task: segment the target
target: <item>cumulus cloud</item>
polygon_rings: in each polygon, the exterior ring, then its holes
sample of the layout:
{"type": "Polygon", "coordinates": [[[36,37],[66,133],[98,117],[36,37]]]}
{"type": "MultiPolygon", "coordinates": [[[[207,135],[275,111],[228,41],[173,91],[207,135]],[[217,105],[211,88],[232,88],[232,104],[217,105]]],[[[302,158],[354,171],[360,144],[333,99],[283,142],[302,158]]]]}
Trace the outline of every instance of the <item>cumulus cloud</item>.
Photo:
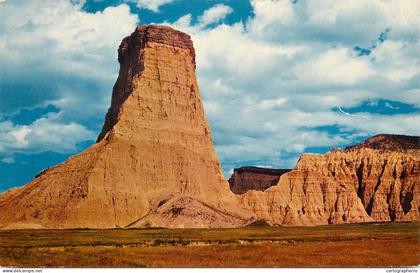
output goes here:
{"type": "Polygon", "coordinates": [[[74,152],[77,150],[77,144],[87,140],[92,140],[96,137],[91,131],[77,123],[72,122],[65,124],[55,121],[59,119],[59,114],[54,114],[47,118],[41,118],[29,125],[15,125],[9,121],[0,122],[0,153],[3,157],[2,161],[6,163],[13,163],[13,155],[15,152],[28,153],[43,151],[52,151],[65,153],[74,152]]]}
{"type": "Polygon", "coordinates": [[[201,27],[202,23],[192,24],[192,15],[186,14],[171,25],[191,33],[197,53],[197,69],[206,111],[209,117],[218,153],[226,170],[242,165],[255,164],[291,167],[301,152],[310,147],[330,147],[347,145],[363,137],[380,133],[419,134],[420,115],[414,114],[382,115],[366,112],[349,115],[336,110],[342,107],[355,107],[364,101],[386,99],[418,105],[419,91],[419,63],[417,54],[419,45],[419,29],[415,19],[416,1],[328,1],[291,1],[277,0],[251,1],[254,14],[245,24],[239,23],[231,25],[221,24],[209,29],[201,27]],[[354,49],[358,46],[372,49],[368,54],[361,55],[354,49]]]}
{"type": "Polygon", "coordinates": [[[48,1],[5,1],[0,10],[0,56],[0,97],[0,121],[2,125],[0,133],[0,157],[7,157],[15,152],[33,153],[44,151],[73,152],[77,142],[93,139],[94,131],[98,131],[109,101],[112,85],[119,71],[116,59],[118,45],[122,38],[132,32],[138,21],[138,17],[130,13],[129,7],[123,4],[116,7],[109,7],[93,14],[82,11],[83,1],[48,1]],[[8,118],[19,112],[21,108],[30,109],[52,105],[60,110],[60,115],[49,115],[28,125],[12,124],[8,118]]]}
{"type": "Polygon", "coordinates": [[[96,137],[90,130],[79,124],[72,122],[65,124],[56,121],[58,116],[54,115],[53,117],[45,118],[41,118],[29,125],[16,125],[8,121],[0,122],[0,153],[2,156],[2,162],[10,164],[14,162],[13,154],[17,152],[24,153],[36,153],[42,151],[54,151],[60,153],[69,153],[76,152],[78,143],[88,140],[92,140],[96,137]]]}
{"type": "Polygon", "coordinates": [[[304,82],[315,84],[317,83],[322,84],[341,84],[352,85],[365,79],[373,75],[375,70],[371,66],[369,60],[354,57],[348,49],[344,48],[340,48],[338,49],[331,49],[322,54],[317,58],[312,58],[306,61],[302,61],[299,65],[295,66],[294,74],[299,76],[299,79],[304,82]]]}
{"type": "Polygon", "coordinates": [[[213,7],[205,11],[198,19],[199,24],[202,26],[207,26],[211,24],[217,23],[221,21],[226,18],[227,15],[233,12],[232,8],[223,4],[218,4],[213,7]]]}
{"type": "MultiPolygon", "coordinates": [[[[342,146],[373,134],[382,133],[419,134],[420,116],[416,113],[386,115],[363,111],[350,115],[336,109],[356,108],[364,102],[382,99],[420,106],[420,79],[418,54],[420,31],[418,25],[418,5],[416,0],[397,1],[365,0],[344,1],[328,0],[300,1],[278,0],[251,1],[253,13],[247,21],[228,25],[224,21],[227,15],[236,11],[227,5],[217,4],[197,17],[186,14],[169,24],[192,35],[197,54],[197,69],[199,84],[219,156],[226,171],[242,165],[269,165],[275,167],[292,167],[300,153],[309,148],[342,146]]],[[[41,3],[34,1],[5,1],[0,10],[0,87],[0,116],[14,115],[21,108],[55,106],[60,112],[37,119],[30,125],[14,124],[5,118],[0,123],[0,154],[4,162],[12,162],[14,151],[34,152],[43,150],[70,151],[81,141],[93,138],[94,133],[99,131],[117,73],[116,50],[121,39],[133,30],[139,18],[131,13],[127,5],[107,8],[103,11],[91,14],[81,11],[82,1],[69,2],[48,0],[41,3]],[[68,142],[60,148],[59,142],[68,142]],[[65,138],[61,131],[70,136],[65,138]]],[[[158,12],[160,7],[172,0],[136,1],[139,7],[158,12]]]]}
{"type": "Polygon", "coordinates": [[[148,9],[155,12],[158,12],[160,6],[168,4],[174,1],[175,0],[137,0],[137,5],[139,8],[143,8],[148,9]]]}

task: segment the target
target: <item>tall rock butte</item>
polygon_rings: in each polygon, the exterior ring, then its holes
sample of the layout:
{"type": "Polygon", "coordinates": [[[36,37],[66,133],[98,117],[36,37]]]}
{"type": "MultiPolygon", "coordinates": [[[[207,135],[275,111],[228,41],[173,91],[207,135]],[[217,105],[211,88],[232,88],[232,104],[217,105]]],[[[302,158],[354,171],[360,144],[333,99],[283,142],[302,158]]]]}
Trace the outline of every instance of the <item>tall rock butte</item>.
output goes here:
{"type": "Polygon", "coordinates": [[[263,222],[275,225],[313,225],[357,222],[419,220],[419,139],[379,136],[344,150],[334,150],[324,155],[302,155],[296,167],[289,172],[263,173],[264,177],[258,176],[254,169],[248,169],[228,183],[224,178],[214,148],[209,127],[205,117],[195,75],[195,53],[190,37],[186,34],[164,26],[149,25],[137,27],[134,33],[122,41],[118,51],[120,73],[113,90],[111,105],[96,144],[56,166],[43,171],[31,182],[20,188],[11,190],[0,195],[0,229],[37,228],[72,228],[163,227],[176,228],[199,227],[234,227],[263,222]]]}
{"type": "Polygon", "coordinates": [[[109,228],[133,226],[198,227],[224,227],[242,225],[245,215],[240,209],[234,213],[229,210],[235,198],[223,176],[213,145],[210,131],[204,112],[195,75],[195,53],[190,37],[186,34],[164,26],[147,25],[137,27],[134,33],[124,39],[118,50],[118,60],[120,64],[120,73],[113,90],[112,101],[96,144],[59,165],[42,172],[36,179],[19,189],[7,192],[0,198],[0,228],[109,228]]]}

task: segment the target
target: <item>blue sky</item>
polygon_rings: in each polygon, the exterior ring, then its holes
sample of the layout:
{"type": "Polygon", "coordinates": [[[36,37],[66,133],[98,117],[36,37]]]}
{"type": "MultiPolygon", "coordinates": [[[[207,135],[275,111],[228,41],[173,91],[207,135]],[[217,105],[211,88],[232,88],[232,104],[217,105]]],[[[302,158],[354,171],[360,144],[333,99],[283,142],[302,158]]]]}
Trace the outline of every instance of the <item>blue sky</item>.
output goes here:
{"type": "Polygon", "coordinates": [[[335,1],[243,0],[90,0],[86,1],[68,0],[0,0],[0,133],[0,191],[25,184],[44,168],[57,164],[92,144],[101,128],[118,70],[116,50],[122,38],[130,34],[137,24],[157,23],[169,25],[191,34],[197,53],[197,76],[217,151],[226,174],[233,168],[245,165],[280,167],[292,167],[302,152],[325,152],[334,147],[344,147],[379,133],[419,135],[420,129],[420,85],[418,5],[415,1],[370,0],[335,1]]]}

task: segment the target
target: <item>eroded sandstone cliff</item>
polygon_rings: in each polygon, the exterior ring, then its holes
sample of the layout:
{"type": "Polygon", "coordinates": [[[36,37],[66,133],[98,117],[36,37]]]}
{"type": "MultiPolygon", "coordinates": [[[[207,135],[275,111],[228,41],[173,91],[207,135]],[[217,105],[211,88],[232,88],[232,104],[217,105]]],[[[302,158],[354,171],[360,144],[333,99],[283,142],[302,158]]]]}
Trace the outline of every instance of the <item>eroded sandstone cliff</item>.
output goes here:
{"type": "Polygon", "coordinates": [[[410,144],[394,136],[379,135],[367,140],[364,143],[341,150],[336,149],[324,155],[314,154],[303,154],[293,170],[281,176],[277,185],[268,189],[264,192],[250,192],[243,196],[242,203],[254,212],[258,218],[265,219],[273,224],[288,225],[311,225],[379,221],[404,221],[419,220],[420,149],[418,137],[402,137],[410,140],[410,144]]]}
{"type": "Polygon", "coordinates": [[[231,210],[235,198],[224,178],[213,145],[209,127],[205,117],[195,75],[195,55],[191,39],[187,34],[162,26],[139,26],[133,34],[123,40],[119,49],[120,73],[113,90],[112,101],[97,143],[80,154],[72,157],[63,163],[43,172],[27,185],[0,198],[0,228],[30,227],[63,228],[109,228],[131,226],[200,227],[225,227],[242,225],[245,215],[241,215],[241,209],[231,210]]]}

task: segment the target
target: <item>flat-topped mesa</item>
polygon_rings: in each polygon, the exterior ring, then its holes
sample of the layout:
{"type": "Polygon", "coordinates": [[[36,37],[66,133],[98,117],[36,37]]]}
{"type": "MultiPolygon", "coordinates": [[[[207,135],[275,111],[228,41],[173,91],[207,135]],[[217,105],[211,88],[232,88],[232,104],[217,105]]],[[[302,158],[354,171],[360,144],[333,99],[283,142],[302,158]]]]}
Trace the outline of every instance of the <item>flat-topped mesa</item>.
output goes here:
{"type": "Polygon", "coordinates": [[[236,194],[242,194],[250,190],[264,191],[269,188],[277,184],[281,175],[285,173],[290,171],[290,169],[278,169],[257,167],[249,166],[244,166],[246,167],[235,168],[233,173],[229,180],[230,189],[236,194]]]}
{"type": "Polygon", "coordinates": [[[113,127],[118,120],[121,112],[122,105],[134,89],[134,81],[144,70],[147,63],[144,56],[145,48],[155,46],[152,44],[160,44],[170,46],[173,51],[182,50],[187,52],[185,59],[195,69],[196,65],[195,60],[195,52],[191,38],[188,34],[178,31],[167,26],[149,25],[143,25],[137,27],[135,31],[129,36],[123,39],[118,50],[118,60],[120,64],[120,69],[119,76],[115,84],[113,89],[111,105],[108,110],[102,130],[98,137],[97,142],[103,139],[105,136],[113,127]]]}
{"type": "Polygon", "coordinates": [[[242,166],[244,167],[235,168],[234,171],[240,174],[245,173],[250,173],[263,174],[273,176],[279,176],[291,170],[292,169],[285,169],[267,168],[263,167],[247,166],[242,166]]]}

